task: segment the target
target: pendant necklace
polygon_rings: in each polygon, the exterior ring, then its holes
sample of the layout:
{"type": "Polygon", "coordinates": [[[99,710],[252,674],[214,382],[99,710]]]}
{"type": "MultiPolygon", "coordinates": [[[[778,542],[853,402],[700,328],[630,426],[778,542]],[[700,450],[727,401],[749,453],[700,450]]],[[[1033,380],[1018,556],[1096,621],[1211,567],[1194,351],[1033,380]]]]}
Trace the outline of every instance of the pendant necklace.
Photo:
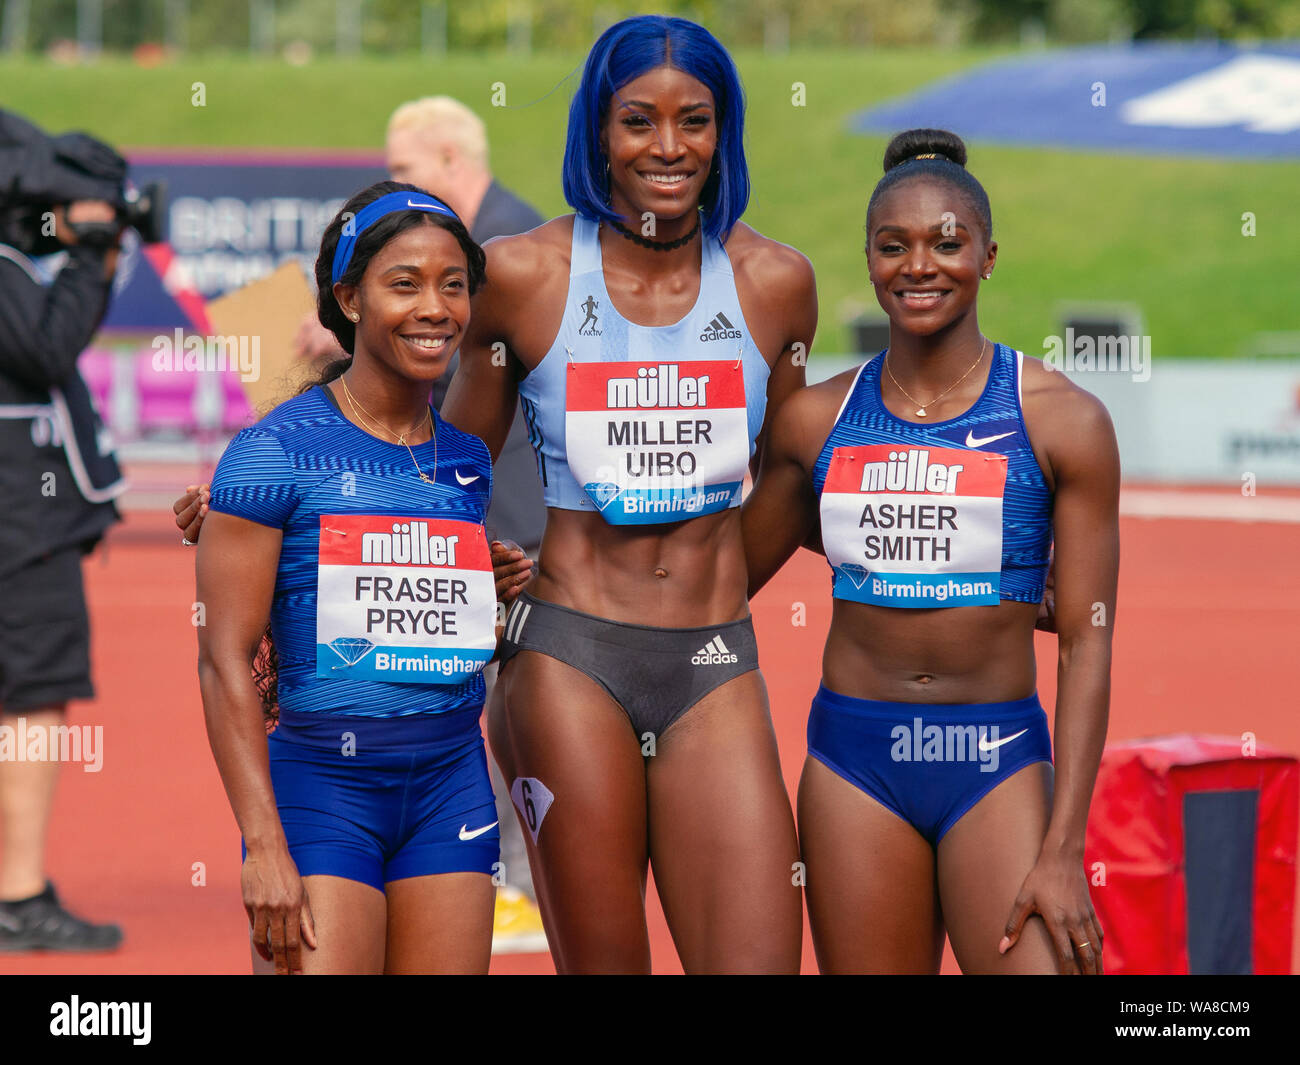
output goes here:
{"type": "Polygon", "coordinates": [[[342,376],[339,379],[352,410],[373,434],[375,425],[395,438],[397,443],[405,447],[410,455],[421,480],[429,484],[435,484],[438,464],[438,448],[436,430],[432,424],[432,409],[428,410],[424,419],[405,432],[400,434],[379,422],[373,415],[369,416],[355,399],[342,376]],[[422,428],[427,422],[430,426],[431,434],[434,445],[434,462],[432,478],[422,471],[406,437],[422,428]]]}
{"type": "Polygon", "coordinates": [[[915,411],[916,416],[927,417],[926,407],[934,405],[945,395],[967,378],[975,368],[982,360],[987,343],[987,338],[984,338],[979,355],[976,360],[965,373],[926,404],[922,404],[908,393],[899,383],[890,370],[888,363],[888,350],[884,357],[884,366],[890,379],[898,390],[917,407],[915,411]]]}

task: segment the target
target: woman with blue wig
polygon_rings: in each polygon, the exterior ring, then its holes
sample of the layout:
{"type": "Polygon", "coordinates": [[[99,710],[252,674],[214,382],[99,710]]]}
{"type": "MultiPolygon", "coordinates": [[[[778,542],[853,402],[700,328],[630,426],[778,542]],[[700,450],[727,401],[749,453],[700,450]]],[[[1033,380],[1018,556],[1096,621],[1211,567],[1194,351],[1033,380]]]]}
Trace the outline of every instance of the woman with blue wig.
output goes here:
{"type": "Polygon", "coordinates": [[[739,511],[742,485],[774,409],[804,383],[803,365],[816,325],[815,281],[808,259],[739,222],[750,193],[743,143],[743,92],[731,57],[705,28],[678,18],[642,16],[612,25],[594,45],[571,108],[562,184],[575,213],[487,245],[487,276],[442,414],[499,454],[519,396],[536,453],[549,515],[535,580],[515,598],[506,620],[501,681],[489,706],[490,739],[529,838],[534,877],[554,958],[560,971],[649,971],[644,895],[649,865],[686,971],[798,971],[801,909],[794,821],[783,781],[750,619],[739,511]]]}

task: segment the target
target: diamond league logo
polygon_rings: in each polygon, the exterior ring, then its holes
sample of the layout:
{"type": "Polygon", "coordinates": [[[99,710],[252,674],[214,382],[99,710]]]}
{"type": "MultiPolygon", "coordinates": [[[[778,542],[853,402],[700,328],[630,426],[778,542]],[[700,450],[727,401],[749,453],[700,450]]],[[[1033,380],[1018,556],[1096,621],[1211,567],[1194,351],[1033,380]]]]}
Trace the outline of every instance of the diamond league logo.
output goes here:
{"type": "Polygon", "coordinates": [[[591,482],[584,486],[602,512],[620,492],[619,485],[609,482],[591,482]]]}
{"type": "Polygon", "coordinates": [[[376,645],[367,638],[356,638],[340,637],[330,642],[329,647],[343,660],[344,666],[334,666],[335,669],[355,666],[371,652],[376,645]]]}

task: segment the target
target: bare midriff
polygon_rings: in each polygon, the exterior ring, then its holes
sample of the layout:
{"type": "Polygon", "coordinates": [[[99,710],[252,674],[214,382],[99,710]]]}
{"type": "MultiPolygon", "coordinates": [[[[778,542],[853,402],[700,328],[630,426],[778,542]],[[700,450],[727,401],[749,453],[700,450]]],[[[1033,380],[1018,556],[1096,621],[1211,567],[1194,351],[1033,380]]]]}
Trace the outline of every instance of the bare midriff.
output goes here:
{"type": "Polygon", "coordinates": [[[595,513],[550,508],[535,578],[528,590],[537,598],[612,621],[667,628],[683,628],[721,624],[748,616],[746,569],[738,508],[674,523],[639,526],[613,526],[595,513]]]}
{"type": "Polygon", "coordinates": [[[998,605],[915,610],[872,606],[836,599],[823,662],[823,683],[832,690],[854,698],[935,704],[990,703],[1016,700],[1034,694],[1036,682],[1033,633],[1039,606],[1005,600],[998,605]]]}

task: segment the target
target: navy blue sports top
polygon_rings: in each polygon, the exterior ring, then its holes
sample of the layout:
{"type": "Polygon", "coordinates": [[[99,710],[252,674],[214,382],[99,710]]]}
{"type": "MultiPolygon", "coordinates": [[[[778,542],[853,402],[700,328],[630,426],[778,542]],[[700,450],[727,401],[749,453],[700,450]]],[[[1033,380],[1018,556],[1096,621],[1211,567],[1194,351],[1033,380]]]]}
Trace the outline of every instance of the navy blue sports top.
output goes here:
{"type": "Polygon", "coordinates": [[[833,597],[882,606],[924,608],[995,604],[1001,599],[1038,603],[1042,600],[1052,538],[1052,497],[1029,441],[1019,398],[1023,353],[996,343],[984,392],[968,411],[948,421],[924,424],[902,421],[887,410],[881,396],[883,353],[861,366],[814,466],[813,483],[820,500],[823,545],[833,571],[833,597]]]}
{"type": "Polygon", "coordinates": [[[494,650],[495,593],[483,521],[493,485],[490,456],[483,442],[432,414],[437,438],[412,448],[421,468],[435,483],[421,481],[406,447],[377,439],[345,419],[326,390],[318,386],[284,403],[231,440],[212,479],[210,509],[284,530],[270,622],[279,661],[279,701],[282,711],[393,717],[452,711],[484,703],[482,668],[494,650]]]}

